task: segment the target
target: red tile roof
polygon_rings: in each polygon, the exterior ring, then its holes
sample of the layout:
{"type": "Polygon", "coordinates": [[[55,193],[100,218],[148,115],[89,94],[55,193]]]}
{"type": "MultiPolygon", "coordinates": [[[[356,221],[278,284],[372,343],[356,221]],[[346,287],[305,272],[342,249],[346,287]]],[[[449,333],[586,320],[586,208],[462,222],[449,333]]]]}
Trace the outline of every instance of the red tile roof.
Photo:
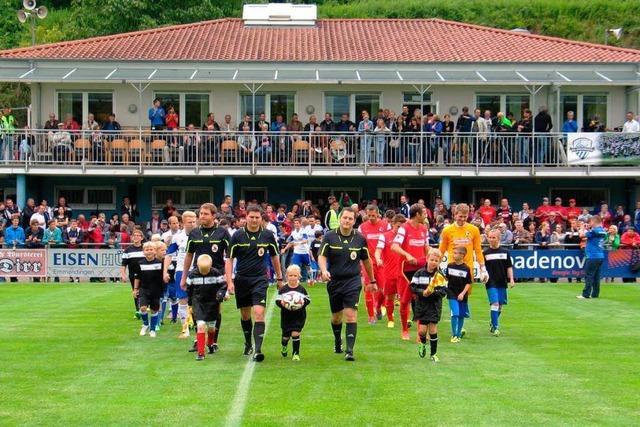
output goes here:
{"type": "Polygon", "coordinates": [[[530,34],[525,34],[468,24],[436,19],[403,20],[399,19],[318,19],[316,27],[249,27],[244,25],[241,19],[221,19],[190,24],[171,26],[150,30],[1,51],[0,59],[31,59],[179,61],[339,62],[487,62],[534,63],[554,62],[563,63],[602,63],[615,62],[640,63],[640,51],[530,34]]]}

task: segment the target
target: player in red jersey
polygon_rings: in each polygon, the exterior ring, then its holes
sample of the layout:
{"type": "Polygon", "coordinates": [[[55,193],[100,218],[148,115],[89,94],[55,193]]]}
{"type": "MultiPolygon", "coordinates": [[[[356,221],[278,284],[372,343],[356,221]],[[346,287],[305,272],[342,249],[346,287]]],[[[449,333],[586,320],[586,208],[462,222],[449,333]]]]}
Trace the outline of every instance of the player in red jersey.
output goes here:
{"type": "Polygon", "coordinates": [[[398,282],[400,279],[400,274],[401,256],[390,249],[392,245],[398,230],[406,221],[406,217],[401,214],[397,214],[391,220],[391,225],[392,229],[385,232],[381,235],[375,253],[375,262],[377,266],[384,266],[384,274],[385,278],[384,285],[384,290],[386,313],[388,320],[387,327],[394,328],[394,311],[395,295],[398,294],[398,282]]]}
{"type": "MultiPolygon", "coordinates": [[[[366,239],[369,252],[371,255],[375,252],[380,236],[391,228],[385,219],[380,219],[380,215],[377,206],[373,205],[368,205],[365,210],[368,220],[361,224],[358,230],[366,239]]],[[[374,277],[378,285],[375,292],[365,291],[365,301],[368,313],[370,324],[375,324],[377,320],[382,319],[382,307],[384,307],[384,296],[385,276],[383,266],[373,262],[374,277]]],[[[368,275],[362,274],[365,290],[368,286],[368,275]]]]}
{"type": "Polygon", "coordinates": [[[424,224],[424,206],[420,204],[413,204],[410,209],[410,218],[408,222],[399,228],[392,245],[391,250],[401,256],[401,273],[398,282],[398,292],[400,295],[400,312],[402,327],[401,335],[403,340],[409,340],[408,325],[409,306],[413,297],[409,287],[412,277],[417,270],[424,267],[429,248],[428,243],[428,228],[424,224]]]}

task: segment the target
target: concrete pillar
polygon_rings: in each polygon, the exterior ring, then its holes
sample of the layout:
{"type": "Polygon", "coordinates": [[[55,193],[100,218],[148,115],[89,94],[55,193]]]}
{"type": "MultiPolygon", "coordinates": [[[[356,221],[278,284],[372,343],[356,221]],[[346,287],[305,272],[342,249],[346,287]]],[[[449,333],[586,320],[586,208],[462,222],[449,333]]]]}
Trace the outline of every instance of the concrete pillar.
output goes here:
{"type": "Polygon", "coordinates": [[[16,174],[16,201],[17,206],[21,209],[25,207],[26,201],[26,174],[16,174]]]}
{"type": "Polygon", "coordinates": [[[443,201],[443,203],[447,206],[449,206],[451,201],[451,178],[449,177],[442,177],[441,192],[441,197],[443,201]]]}
{"type": "Polygon", "coordinates": [[[235,203],[234,192],[234,180],[232,176],[226,176],[224,179],[224,195],[230,195],[233,202],[235,203]]]}

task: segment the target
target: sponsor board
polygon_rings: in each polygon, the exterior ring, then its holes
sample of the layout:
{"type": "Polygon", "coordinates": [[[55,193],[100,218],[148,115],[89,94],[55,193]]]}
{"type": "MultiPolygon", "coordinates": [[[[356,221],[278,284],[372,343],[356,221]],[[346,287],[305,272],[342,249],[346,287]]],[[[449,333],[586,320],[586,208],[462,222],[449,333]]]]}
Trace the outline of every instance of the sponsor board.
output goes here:
{"type": "Polygon", "coordinates": [[[48,276],[53,277],[92,277],[101,278],[120,277],[120,269],[123,250],[119,249],[50,249],[48,255],[48,276]]]}
{"type": "Polygon", "coordinates": [[[0,276],[7,277],[47,277],[47,251],[44,249],[0,249],[0,276]]]}

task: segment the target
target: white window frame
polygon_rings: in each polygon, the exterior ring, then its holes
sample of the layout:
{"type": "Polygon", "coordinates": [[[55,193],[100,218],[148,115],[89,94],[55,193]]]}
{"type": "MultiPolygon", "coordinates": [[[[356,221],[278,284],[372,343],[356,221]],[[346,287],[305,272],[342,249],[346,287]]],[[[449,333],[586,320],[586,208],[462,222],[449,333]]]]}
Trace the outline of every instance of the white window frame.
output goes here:
{"type": "MultiPolygon", "coordinates": [[[[357,112],[355,111],[356,99],[356,95],[377,95],[379,98],[379,105],[381,108],[384,104],[383,96],[383,92],[369,91],[357,91],[353,92],[347,91],[322,91],[323,101],[323,112],[319,113],[319,112],[314,113],[318,116],[320,114],[322,118],[327,111],[327,107],[326,98],[329,95],[349,95],[349,118],[352,122],[356,123],[358,119],[357,112]]],[[[375,118],[377,114],[377,111],[373,112],[369,110],[370,118],[375,118]]],[[[340,118],[333,117],[334,121],[339,122],[340,118]]]]}
{"type": "Polygon", "coordinates": [[[60,185],[54,187],[55,200],[57,201],[59,197],[59,190],[83,190],[83,202],[80,204],[70,203],[73,209],[87,210],[96,208],[96,205],[101,210],[115,210],[116,208],[117,200],[116,187],[112,186],[76,186],[60,185]],[[108,190],[112,192],[112,199],[113,203],[107,204],[88,204],[88,190],[108,190]]]}
{"type": "MultiPolygon", "coordinates": [[[[575,111],[575,120],[578,125],[578,130],[582,129],[584,121],[583,119],[584,111],[584,96],[606,96],[606,111],[607,121],[604,125],[609,129],[611,106],[611,100],[612,98],[608,92],[580,92],[580,93],[568,91],[560,93],[560,105],[557,107],[561,115],[563,111],[563,97],[568,96],[577,96],[577,111],[575,111]]],[[[566,116],[561,118],[563,123],[566,119],[566,116]]]]}
{"type": "Polygon", "coordinates": [[[264,186],[262,187],[258,187],[244,186],[242,187],[241,188],[241,199],[247,201],[246,195],[246,191],[263,191],[264,193],[265,199],[261,201],[268,201],[268,187],[264,186]]]}
{"type": "MultiPolygon", "coordinates": [[[[280,95],[293,95],[294,102],[292,116],[294,112],[299,114],[297,107],[298,105],[298,95],[296,91],[282,90],[284,91],[271,90],[273,91],[260,91],[255,94],[257,96],[265,96],[265,116],[271,127],[271,94],[280,95]]],[[[237,111],[238,123],[243,122],[246,112],[241,111],[242,105],[242,97],[247,96],[251,97],[252,94],[248,91],[244,91],[240,90],[237,95],[237,111]]],[[[289,123],[291,117],[284,117],[284,123],[289,123]]],[[[259,117],[255,117],[255,121],[257,121],[259,117]]]]}
{"type": "MultiPolygon", "coordinates": [[[[475,92],[474,97],[474,108],[477,108],[478,104],[478,96],[500,96],[500,111],[506,115],[507,111],[506,96],[524,96],[529,98],[529,105],[531,108],[532,102],[532,98],[531,94],[523,92],[518,92],[500,93],[483,91],[481,92],[475,92]]],[[[499,111],[491,111],[492,115],[495,116],[499,111]]]]}
{"type": "Polygon", "coordinates": [[[59,95],[65,93],[78,93],[82,94],[82,117],[79,125],[82,127],[87,120],[89,112],[90,113],[88,104],[89,100],[89,93],[111,94],[112,98],[112,112],[118,117],[116,97],[115,91],[111,90],[94,90],[80,89],[76,90],[66,89],[56,90],[54,111],[60,122],[64,121],[64,117],[61,117],[59,109],[59,95]]]}
{"type": "MultiPolygon", "coordinates": [[[[593,190],[604,191],[605,196],[605,200],[611,209],[610,200],[611,193],[610,188],[606,187],[591,187],[587,188],[583,187],[582,188],[578,187],[550,187],[548,196],[551,202],[553,202],[552,195],[555,191],[572,192],[576,193],[583,192],[586,190],[593,190]]],[[[594,206],[584,206],[584,208],[588,208],[590,209],[594,206]]],[[[567,200],[563,200],[563,203],[567,203],[567,200]]]]}
{"type": "MultiPolygon", "coordinates": [[[[431,112],[434,114],[439,114],[439,101],[433,99],[433,91],[428,91],[423,94],[423,100],[425,95],[429,95],[429,102],[424,101],[423,105],[431,107],[431,112]]],[[[399,108],[400,112],[403,105],[410,104],[414,104],[413,102],[405,102],[405,94],[414,94],[419,96],[419,92],[413,91],[402,91],[402,102],[399,108]]],[[[413,111],[409,111],[409,115],[411,116],[413,115],[413,111]]],[[[419,105],[419,103],[414,103],[419,105]]]]}
{"type": "Polygon", "coordinates": [[[208,200],[214,200],[213,195],[213,188],[209,187],[191,187],[167,186],[152,186],[152,199],[151,201],[153,210],[162,209],[166,202],[166,200],[158,202],[156,199],[156,190],[165,191],[180,191],[180,200],[173,200],[174,206],[179,209],[186,209],[194,207],[185,203],[186,197],[186,191],[192,190],[203,191],[208,191],[210,195],[208,200]]]}
{"type": "MultiPolygon", "coordinates": [[[[211,92],[203,91],[190,91],[168,90],[155,90],[153,94],[153,99],[157,99],[159,94],[177,94],[179,97],[179,103],[178,110],[180,111],[179,116],[179,126],[184,129],[187,125],[186,120],[186,95],[204,95],[208,96],[208,105],[209,110],[207,113],[211,112],[212,100],[212,96],[211,92]]],[[[202,126],[203,123],[194,124],[195,128],[198,129],[202,126]]]]}

